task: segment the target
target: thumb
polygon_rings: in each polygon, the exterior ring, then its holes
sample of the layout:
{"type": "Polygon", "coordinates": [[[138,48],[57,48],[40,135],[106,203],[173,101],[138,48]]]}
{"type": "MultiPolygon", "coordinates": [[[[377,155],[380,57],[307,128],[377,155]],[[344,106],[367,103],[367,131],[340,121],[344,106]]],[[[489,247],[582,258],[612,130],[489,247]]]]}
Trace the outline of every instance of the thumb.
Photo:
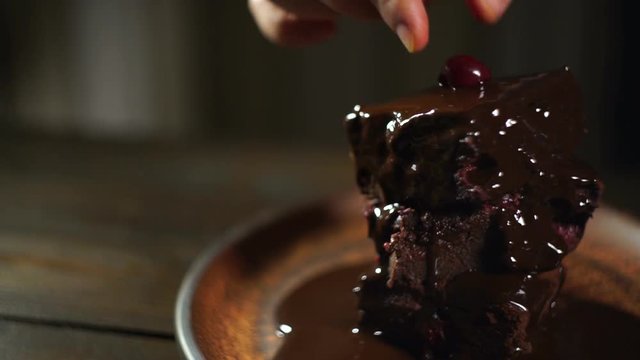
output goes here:
{"type": "Polygon", "coordinates": [[[467,5],[469,6],[473,13],[479,20],[489,24],[493,24],[497,22],[502,16],[509,6],[512,0],[466,0],[467,5]]]}

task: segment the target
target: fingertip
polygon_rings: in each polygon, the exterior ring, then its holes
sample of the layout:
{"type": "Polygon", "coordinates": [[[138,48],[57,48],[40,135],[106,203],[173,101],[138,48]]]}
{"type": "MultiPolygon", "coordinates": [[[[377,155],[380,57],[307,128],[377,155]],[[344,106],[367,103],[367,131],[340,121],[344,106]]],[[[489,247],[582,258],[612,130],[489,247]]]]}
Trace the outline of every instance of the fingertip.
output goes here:
{"type": "Polygon", "coordinates": [[[426,47],[429,39],[429,27],[427,14],[425,6],[422,0],[392,1],[377,0],[375,4],[383,19],[388,26],[395,31],[397,35],[409,53],[414,53],[420,51],[426,47]]]}
{"type": "Polygon", "coordinates": [[[411,53],[415,53],[421,51],[427,46],[429,38],[429,22],[426,10],[421,0],[416,2],[407,2],[405,6],[400,9],[401,27],[405,27],[411,35],[412,42],[411,43],[412,46],[406,49],[411,53]]]}
{"type": "Polygon", "coordinates": [[[512,0],[465,0],[472,13],[477,19],[485,23],[489,24],[493,24],[497,23],[504,14],[509,6],[512,0]]]}
{"type": "Polygon", "coordinates": [[[404,24],[400,24],[396,29],[396,33],[398,37],[408,52],[412,53],[416,53],[422,51],[428,44],[429,37],[428,30],[428,26],[426,29],[417,31],[414,29],[412,30],[404,24]]]}
{"type": "Polygon", "coordinates": [[[420,17],[419,21],[415,22],[412,30],[414,38],[414,53],[422,51],[428,45],[429,39],[429,21],[428,16],[426,10],[422,8],[423,13],[420,17]]]}

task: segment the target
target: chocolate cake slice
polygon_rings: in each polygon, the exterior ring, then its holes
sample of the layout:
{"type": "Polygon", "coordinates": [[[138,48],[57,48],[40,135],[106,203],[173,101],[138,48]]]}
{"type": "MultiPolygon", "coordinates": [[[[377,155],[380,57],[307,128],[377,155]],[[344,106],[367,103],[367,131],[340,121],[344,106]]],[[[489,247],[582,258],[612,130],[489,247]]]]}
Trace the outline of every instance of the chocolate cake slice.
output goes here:
{"type": "Polygon", "coordinates": [[[379,255],[379,269],[362,283],[360,295],[363,325],[382,331],[387,339],[402,345],[426,358],[465,357],[467,353],[483,359],[509,358],[531,352],[535,345],[530,343],[528,332],[543,320],[560,288],[563,278],[562,259],[579,244],[587,221],[597,206],[602,186],[592,169],[578,161],[572,153],[584,134],[579,89],[569,69],[492,81],[486,68],[471,57],[460,56],[448,60],[438,86],[415,95],[380,105],[358,106],[346,118],[346,126],[357,171],[357,185],[370,202],[367,212],[370,236],[379,255]]]}

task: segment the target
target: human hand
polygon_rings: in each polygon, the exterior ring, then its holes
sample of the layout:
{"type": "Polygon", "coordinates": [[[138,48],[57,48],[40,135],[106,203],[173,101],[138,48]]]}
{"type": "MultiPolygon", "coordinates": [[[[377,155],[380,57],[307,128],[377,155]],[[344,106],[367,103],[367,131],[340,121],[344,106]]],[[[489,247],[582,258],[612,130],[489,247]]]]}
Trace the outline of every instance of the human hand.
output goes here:
{"type": "MultiPolygon", "coordinates": [[[[336,32],[336,17],[343,16],[364,19],[381,19],[395,32],[409,52],[416,52],[424,49],[429,40],[429,22],[426,7],[426,0],[248,0],[250,10],[259,28],[265,37],[276,44],[291,46],[301,46],[320,42],[329,38],[336,32]]],[[[497,22],[510,4],[512,0],[465,0],[469,8],[478,19],[489,24],[497,22]]]]}

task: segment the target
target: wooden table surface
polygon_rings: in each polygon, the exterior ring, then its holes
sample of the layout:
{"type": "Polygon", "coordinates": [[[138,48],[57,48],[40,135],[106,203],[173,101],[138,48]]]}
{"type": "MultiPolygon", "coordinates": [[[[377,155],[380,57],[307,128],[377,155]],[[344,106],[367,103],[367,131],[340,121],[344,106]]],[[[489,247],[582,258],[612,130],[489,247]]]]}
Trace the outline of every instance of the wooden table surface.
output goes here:
{"type": "Polygon", "coordinates": [[[353,188],[352,171],[345,146],[330,149],[278,146],[232,144],[200,146],[148,144],[117,144],[62,141],[3,141],[0,145],[0,359],[178,359],[174,335],[173,312],[178,287],[188,266],[203,248],[226,229],[266,209],[285,206],[353,188]]]}

